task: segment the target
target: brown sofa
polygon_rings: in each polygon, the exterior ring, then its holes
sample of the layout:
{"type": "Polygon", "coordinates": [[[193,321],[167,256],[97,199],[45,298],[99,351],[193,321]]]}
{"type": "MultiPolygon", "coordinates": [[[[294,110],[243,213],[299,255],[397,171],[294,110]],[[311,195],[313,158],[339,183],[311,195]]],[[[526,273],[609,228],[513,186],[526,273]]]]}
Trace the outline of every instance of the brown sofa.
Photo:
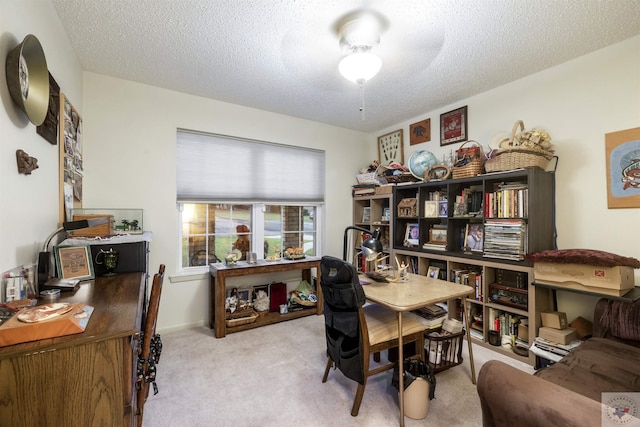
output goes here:
{"type": "Polygon", "coordinates": [[[640,299],[634,303],[602,299],[597,303],[594,315],[593,336],[560,361],[536,372],[532,375],[495,360],[485,363],[479,373],[477,389],[481,401],[483,426],[601,426],[601,392],[640,392],[640,299]]]}

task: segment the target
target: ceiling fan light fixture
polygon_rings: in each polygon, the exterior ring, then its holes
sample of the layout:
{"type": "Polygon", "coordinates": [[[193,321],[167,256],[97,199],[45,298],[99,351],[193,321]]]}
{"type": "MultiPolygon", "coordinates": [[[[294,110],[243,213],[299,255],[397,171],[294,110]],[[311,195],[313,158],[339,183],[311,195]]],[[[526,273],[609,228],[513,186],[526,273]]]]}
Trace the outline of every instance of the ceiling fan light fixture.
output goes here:
{"type": "Polygon", "coordinates": [[[381,59],[376,55],[370,52],[355,51],[355,52],[343,57],[339,64],[339,71],[346,79],[358,84],[361,84],[371,79],[380,71],[382,63],[381,59]]]}

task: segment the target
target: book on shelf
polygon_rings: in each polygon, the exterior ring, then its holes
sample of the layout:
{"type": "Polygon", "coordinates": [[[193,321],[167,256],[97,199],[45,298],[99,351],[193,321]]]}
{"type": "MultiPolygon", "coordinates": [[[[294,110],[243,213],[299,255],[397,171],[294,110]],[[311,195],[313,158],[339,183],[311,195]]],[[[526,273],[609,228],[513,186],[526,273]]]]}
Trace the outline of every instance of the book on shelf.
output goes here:
{"type": "Polygon", "coordinates": [[[352,197],[359,196],[374,195],[376,190],[376,185],[374,184],[357,184],[352,187],[352,197]]]}

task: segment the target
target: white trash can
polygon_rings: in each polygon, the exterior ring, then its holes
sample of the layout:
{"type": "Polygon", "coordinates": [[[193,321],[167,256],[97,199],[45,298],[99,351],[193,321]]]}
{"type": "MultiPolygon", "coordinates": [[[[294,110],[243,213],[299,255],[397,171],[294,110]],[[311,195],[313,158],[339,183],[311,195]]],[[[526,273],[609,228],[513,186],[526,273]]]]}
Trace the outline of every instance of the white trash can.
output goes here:
{"type": "Polygon", "coordinates": [[[413,419],[424,419],[427,415],[429,407],[429,395],[430,385],[428,381],[422,378],[416,378],[404,391],[404,415],[413,419]]]}

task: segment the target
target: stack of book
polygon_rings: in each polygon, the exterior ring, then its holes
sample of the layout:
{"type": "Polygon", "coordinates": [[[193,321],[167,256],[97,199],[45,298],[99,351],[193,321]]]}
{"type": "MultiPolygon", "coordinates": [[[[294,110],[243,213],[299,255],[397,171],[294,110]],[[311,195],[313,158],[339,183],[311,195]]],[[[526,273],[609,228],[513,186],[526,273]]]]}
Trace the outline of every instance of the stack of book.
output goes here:
{"type": "Polygon", "coordinates": [[[511,183],[501,183],[494,192],[487,192],[485,195],[485,217],[499,217],[504,218],[513,217],[526,218],[528,213],[528,189],[526,184],[515,182],[511,183]]]}
{"type": "Polygon", "coordinates": [[[520,260],[524,259],[527,235],[525,221],[520,219],[486,219],[484,227],[484,256],[489,257],[507,259],[520,260]]]}
{"type": "Polygon", "coordinates": [[[437,305],[432,305],[412,311],[419,316],[418,321],[422,324],[429,330],[441,328],[445,319],[447,318],[447,311],[441,307],[437,305]]]}
{"type": "Polygon", "coordinates": [[[355,184],[352,188],[352,195],[353,197],[362,196],[374,195],[376,190],[377,184],[355,184]]]}
{"type": "Polygon", "coordinates": [[[530,350],[535,355],[551,361],[556,362],[560,360],[578,346],[583,342],[579,340],[575,340],[570,343],[565,345],[553,342],[540,337],[536,337],[533,344],[531,345],[530,350]]]}

